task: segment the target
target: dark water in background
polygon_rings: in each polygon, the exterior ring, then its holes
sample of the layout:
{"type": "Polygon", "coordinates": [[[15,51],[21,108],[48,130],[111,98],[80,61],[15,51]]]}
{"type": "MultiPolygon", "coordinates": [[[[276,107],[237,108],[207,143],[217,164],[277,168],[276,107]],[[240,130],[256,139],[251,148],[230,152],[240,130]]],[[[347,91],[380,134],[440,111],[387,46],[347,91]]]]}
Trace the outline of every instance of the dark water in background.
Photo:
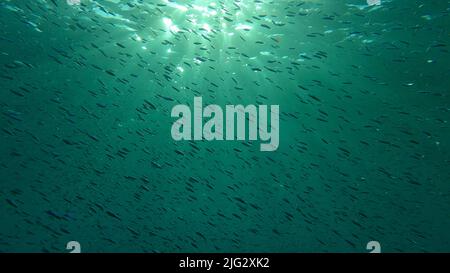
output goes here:
{"type": "Polygon", "coordinates": [[[84,252],[245,252],[366,252],[367,241],[378,240],[386,252],[450,251],[450,195],[449,0],[420,1],[404,0],[382,1],[382,6],[366,7],[364,0],[252,1],[129,1],[81,1],[81,5],[70,6],[64,1],[2,1],[0,5],[1,158],[0,163],[0,252],[64,252],[67,241],[78,240],[84,252]],[[170,112],[176,104],[192,104],[194,96],[202,96],[205,104],[280,104],[280,146],[276,152],[260,152],[258,142],[227,141],[174,142],[169,133],[173,123],[170,112]]]}

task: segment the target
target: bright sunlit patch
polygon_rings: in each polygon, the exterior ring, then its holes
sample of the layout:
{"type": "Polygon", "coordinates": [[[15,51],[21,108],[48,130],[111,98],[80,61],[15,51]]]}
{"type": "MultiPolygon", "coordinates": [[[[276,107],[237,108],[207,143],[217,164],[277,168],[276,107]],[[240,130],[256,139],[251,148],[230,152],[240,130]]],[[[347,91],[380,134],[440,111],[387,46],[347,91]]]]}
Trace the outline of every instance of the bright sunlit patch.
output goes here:
{"type": "Polygon", "coordinates": [[[172,2],[168,0],[163,1],[166,2],[168,6],[175,8],[183,12],[189,11],[187,10],[189,9],[185,6],[175,3],[172,2]]]}
{"type": "Polygon", "coordinates": [[[367,0],[367,4],[370,6],[377,5],[381,5],[381,0],[367,0]]]}
{"type": "Polygon", "coordinates": [[[193,8],[198,11],[205,12],[207,12],[207,7],[200,6],[196,5],[193,5],[193,8]]]}
{"type": "Polygon", "coordinates": [[[80,2],[80,0],[68,0],[66,1],[68,5],[80,5],[81,0],[80,2]]]}
{"type": "Polygon", "coordinates": [[[177,70],[182,73],[184,72],[184,69],[180,66],[179,67],[178,65],[177,70]]]}
{"type": "Polygon", "coordinates": [[[184,6],[176,4],[175,5],[174,7],[179,10],[183,12],[189,11],[188,10],[188,8],[184,6]]]}
{"type": "Polygon", "coordinates": [[[180,30],[176,25],[172,25],[171,27],[170,25],[170,29],[169,27],[170,31],[175,32],[175,33],[180,31],[180,30]]]}
{"type": "Polygon", "coordinates": [[[193,23],[194,26],[198,24],[198,22],[196,18],[192,18],[194,17],[192,15],[188,16],[192,19],[189,19],[192,25],[193,23]]]}
{"type": "Polygon", "coordinates": [[[235,28],[235,30],[244,30],[248,31],[252,29],[252,27],[248,25],[242,24],[239,23],[235,28]]]}
{"type": "Polygon", "coordinates": [[[174,24],[173,23],[171,19],[169,18],[163,18],[163,22],[165,26],[170,27],[174,24]]]}
{"type": "Polygon", "coordinates": [[[170,29],[169,30],[172,32],[176,32],[175,33],[180,31],[180,30],[177,26],[173,24],[173,21],[169,18],[163,18],[163,22],[166,27],[170,29]]]}
{"type": "Polygon", "coordinates": [[[210,24],[204,23],[206,24],[203,24],[202,28],[208,32],[211,32],[212,29],[211,28],[209,25],[210,24]]]}

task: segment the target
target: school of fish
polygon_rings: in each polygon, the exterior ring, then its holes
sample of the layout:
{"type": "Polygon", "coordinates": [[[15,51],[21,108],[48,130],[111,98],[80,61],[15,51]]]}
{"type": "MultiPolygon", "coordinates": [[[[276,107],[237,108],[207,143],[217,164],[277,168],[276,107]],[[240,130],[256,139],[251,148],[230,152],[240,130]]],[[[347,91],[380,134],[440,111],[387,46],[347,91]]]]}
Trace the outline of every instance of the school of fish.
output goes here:
{"type": "Polygon", "coordinates": [[[2,0],[0,4],[0,138],[0,252],[66,252],[66,242],[79,241],[84,252],[366,252],[367,241],[379,241],[384,252],[448,252],[450,248],[450,17],[450,1],[444,0],[207,0],[180,1],[170,0],[2,0]],[[174,141],[170,135],[172,106],[179,104],[192,105],[193,97],[202,97],[205,104],[280,105],[279,148],[271,153],[260,152],[258,142],[174,141]]]}

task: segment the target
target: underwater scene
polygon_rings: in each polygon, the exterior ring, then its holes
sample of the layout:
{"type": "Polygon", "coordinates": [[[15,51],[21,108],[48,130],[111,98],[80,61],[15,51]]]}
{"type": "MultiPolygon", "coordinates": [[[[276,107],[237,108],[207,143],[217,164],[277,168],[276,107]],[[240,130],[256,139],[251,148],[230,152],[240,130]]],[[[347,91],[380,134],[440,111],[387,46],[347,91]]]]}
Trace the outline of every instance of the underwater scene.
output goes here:
{"type": "Polygon", "coordinates": [[[384,252],[450,252],[450,1],[444,0],[106,0],[0,0],[0,252],[67,252],[75,244],[82,252],[183,253],[348,252],[367,253],[370,241],[384,252]]]}

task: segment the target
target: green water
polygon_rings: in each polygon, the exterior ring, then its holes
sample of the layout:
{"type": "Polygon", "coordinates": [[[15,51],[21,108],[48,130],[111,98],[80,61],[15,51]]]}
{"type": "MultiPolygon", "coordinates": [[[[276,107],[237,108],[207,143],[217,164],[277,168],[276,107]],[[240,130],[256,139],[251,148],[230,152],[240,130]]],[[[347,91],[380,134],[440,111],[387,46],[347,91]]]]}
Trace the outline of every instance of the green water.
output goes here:
{"type": "Polygon", "coordinates": [[[379,241],[383,252],[450,252],[450,89],[449,20],[450,0],[394,0],[368,7],[365,0],[342,0],[271,1],[267,0],[203,1],[106,1],[81,0],[81,4],[70,5],[60,0],[11,1],[1,0],[0,5],[0,126],[0,252],[66,252],[66,242],[74,240],[80,242],[83,252],[365,252],[368,241],[379,241]],[[260,152],[260,141],[174,141],[171,136],[171,110],[177,103],[192,106],[194,97],[202,97],[205,105],[280,105],[279,148],[272,152],[260,152]]]}

